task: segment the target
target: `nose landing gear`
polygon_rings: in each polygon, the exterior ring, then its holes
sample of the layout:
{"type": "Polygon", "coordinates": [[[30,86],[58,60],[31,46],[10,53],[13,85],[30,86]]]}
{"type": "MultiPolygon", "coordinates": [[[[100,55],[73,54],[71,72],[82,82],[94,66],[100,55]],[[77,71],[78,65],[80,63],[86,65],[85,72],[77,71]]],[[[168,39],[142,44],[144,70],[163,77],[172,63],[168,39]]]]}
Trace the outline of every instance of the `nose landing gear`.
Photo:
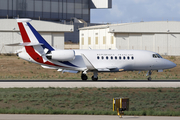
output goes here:
{"type": "Polygon", "coordinates": [[[150,81],[152,80],[151,75],[152,75],[152,71],[150,69],[147,74],[147,76],[149,76],[147,80],[150,81]]]}

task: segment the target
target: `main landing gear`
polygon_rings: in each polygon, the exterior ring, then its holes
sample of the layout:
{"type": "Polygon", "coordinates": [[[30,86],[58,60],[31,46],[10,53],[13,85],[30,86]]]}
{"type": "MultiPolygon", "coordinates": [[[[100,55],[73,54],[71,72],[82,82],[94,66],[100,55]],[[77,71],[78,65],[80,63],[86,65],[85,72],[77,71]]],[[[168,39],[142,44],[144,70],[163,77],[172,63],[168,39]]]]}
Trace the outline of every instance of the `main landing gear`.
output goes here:
{"type": "MultiPolygon", "coordinates": [[[[94,71],[93,74],[92,78],[91,76],[92,80],[93,81],[97,81],[98,79],[98,72],[96,71],[94,71]]],[[[85,81],[89,78],[88,77],[86,74],[88,73],[85,71],[83,73],[82,71],[81,78],[84,82],[85,81]]]]}
{"type": "Polygon", "coordinates": [[[91,77],[92,79],[92,81],[97,81],[98,79],[98,72],[96,71],[92,72],[95,74],[91,77]]]}
{"type": "Polygon", "coordinates": [[[149,76],[147,80],[150,81],[152,80],[151,75],[152,75],[152,71],[150,69],[147,74],[147,76],[149,76]]]}

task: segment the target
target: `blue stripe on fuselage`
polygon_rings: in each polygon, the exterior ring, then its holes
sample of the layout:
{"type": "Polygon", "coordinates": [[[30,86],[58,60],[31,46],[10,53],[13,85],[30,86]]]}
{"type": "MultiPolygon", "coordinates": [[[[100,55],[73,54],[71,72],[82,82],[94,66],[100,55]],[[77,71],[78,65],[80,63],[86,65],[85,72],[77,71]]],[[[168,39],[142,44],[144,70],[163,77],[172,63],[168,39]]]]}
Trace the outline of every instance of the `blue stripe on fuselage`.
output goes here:
{"type": "Polygon", "coordinates": [[[61,63],[69,66],[75,67],[79,67],[67,61],[62,62],[58,61],[61,63]]]}

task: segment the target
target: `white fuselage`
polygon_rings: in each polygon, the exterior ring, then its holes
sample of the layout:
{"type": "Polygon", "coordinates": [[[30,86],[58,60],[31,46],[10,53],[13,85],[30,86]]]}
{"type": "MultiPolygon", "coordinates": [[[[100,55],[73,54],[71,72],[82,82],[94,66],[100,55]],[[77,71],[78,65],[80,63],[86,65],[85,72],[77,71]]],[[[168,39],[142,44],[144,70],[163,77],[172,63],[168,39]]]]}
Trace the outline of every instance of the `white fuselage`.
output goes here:
{"type": "Polygon", "coordinates": [[[169,69],[174,67],[177,65],[172,62],[168,60],[162,58],[159,54],[152,52],[148,51],[136,50],[58,50],[49,45],[46,41],[33,27],[30,23],[31,19],[17,19],[18,24],[21,34],[23,42],[23,43],[14,44],[11,46],[18,45],[24,46],[24,49],[17,54],[19,57],[28,61],[36,63],[42,65],[43,68],[56,69],[58,69],[58,71],[76,73],[80,71],[82,71],[81,78],[83,80],[87,80],[88,78],[86,74],[90,71],[91,72],[93,72],[93,76],[91,77],[93,81],[97,81],[98,79],[98,72],[110,72],[133,71],[148,71],[149,75],[149,76],[148,80],[152,80],[151,79],[152,70],[156,70],[161,71],[165,69],[169,69]]]}
{"type": "Polygon", "coordinates": [[[148,51],[138,50],[74,50],[75,52],[75,59],[71,61],[67,61],[63,62],[55,60],[48,60],[58,66],[51,65],[47,65],[44,63],[39,63],[35,61],[27,54],[25,50],[23,52],[19,53],[19,57],[28,61],[32,62],[51,67],[58,69],[75,70],[79,71],[83,71],[88,70],[87,66],[83,59],[82,54],[84,55],[94,68],[100,72],[117,72],[121,70],[126,71],[137,71],[160,70],[169,69],[174,67],[177,65],[172,62],[163,58],[154,58],[153,55],[158,53],[148,51]]]}

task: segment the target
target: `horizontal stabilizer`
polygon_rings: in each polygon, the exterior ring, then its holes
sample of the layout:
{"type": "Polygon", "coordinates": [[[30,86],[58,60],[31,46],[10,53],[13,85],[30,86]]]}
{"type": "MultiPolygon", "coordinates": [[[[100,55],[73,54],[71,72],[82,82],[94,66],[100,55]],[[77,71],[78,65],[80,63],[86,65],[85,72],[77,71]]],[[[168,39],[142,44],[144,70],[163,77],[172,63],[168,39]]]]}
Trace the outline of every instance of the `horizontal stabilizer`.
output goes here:
{"type": "Polygon", "coordinates": [[[30,42],[27,42],[23,43],[18,43],[10,44],[6,44],[6,46],[33,46],[44,45],[41,43],[34,43],[30,42]]]}

